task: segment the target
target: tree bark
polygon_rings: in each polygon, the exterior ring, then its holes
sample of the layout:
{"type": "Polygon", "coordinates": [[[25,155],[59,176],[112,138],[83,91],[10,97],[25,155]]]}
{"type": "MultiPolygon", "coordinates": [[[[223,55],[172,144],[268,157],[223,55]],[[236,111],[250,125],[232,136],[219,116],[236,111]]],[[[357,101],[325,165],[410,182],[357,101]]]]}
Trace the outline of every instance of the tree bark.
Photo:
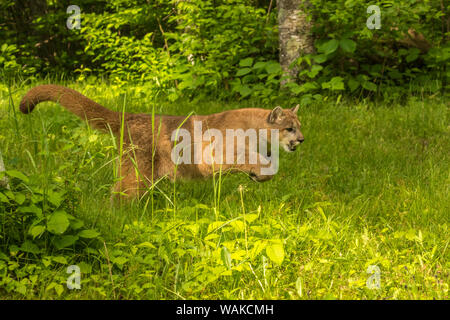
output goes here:
{"type": "MultiPolygon", "coordinates": [[[[307,15],[301,7],[301,4],[308,5],[308,0],[277,0],[279,33],[279,62],[284,72],[293,80],[297,78],[298,71],[298,67],[289,68],[290,64],[301,55],[306,54],[314,53],[314,44],[312,34],[312,21],[308,21],[307,15]]],[[[286,83],[286,79],[282,84],[286,83]]]]}

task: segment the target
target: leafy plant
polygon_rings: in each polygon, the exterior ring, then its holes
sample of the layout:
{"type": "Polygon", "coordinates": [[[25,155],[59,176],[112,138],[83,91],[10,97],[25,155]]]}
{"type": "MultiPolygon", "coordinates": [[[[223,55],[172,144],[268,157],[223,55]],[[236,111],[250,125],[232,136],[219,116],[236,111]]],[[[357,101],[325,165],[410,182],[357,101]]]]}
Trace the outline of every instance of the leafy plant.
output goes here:
{"type": "Polygon", "coordinates": [[[264,61],[260,60],[256,61],[250,57],[244,59],[239,62],[239,68],[236,73],[235,78],[231,84],[233,92],[239,93],[242,98],[251,97],[257,98],[267,103],[273,101],[277,96],[277,92],[280,86],[280,81],[282,77],[282,69],[277,61],[264,61]]]}
{"type": "Polygon", "coordinates": [[[0,176],[7,175],[14,182],[18,182],[15,189],[11,190],[4,189],[0,191],[0,210],[4,223],[1,231],[8,234],[9,239],[22,244],[18,245],[13,244],[7,247],[7,242],[3,243],[3,248],[15,253],[22,252],[35,255],[45,252],[50,249],[56,251],[78,247],[93,245],[93,241],[99,238],[99,232],[84,227],[84,222],[69,213],[74,200],[68,196],[67,191],[45,190],[38,186],[30,184],[29,178],[19,171],[11,170],[0,173],[0,176]]]}

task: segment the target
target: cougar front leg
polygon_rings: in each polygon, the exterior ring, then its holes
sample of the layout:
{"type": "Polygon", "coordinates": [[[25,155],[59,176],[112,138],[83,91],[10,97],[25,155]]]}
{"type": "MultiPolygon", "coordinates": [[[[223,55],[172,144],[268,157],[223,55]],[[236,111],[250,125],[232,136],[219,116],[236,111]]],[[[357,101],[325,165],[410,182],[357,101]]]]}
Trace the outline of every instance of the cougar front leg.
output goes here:
{"type": "Polygon", "coordinates": [[[269,170],[268,169],[268,165],[271,166],[271,163],[268,158],[256,152],[256,156],[258,160],[258,163],[253,165],[247,165],[248,167],[246,171],[247,171],[251,179],[257,182],[263,182],[272,179],[274,175],[276,172],[271,173],[273,174],[268,174],[266,173],[271,171],[269,170]],[[262,166],[261,162],[261,158],[263,158],[269,163],[262,166]]]}
{"type": "Polygon", "coordinates": [[[257,182],[262,182],[267,181],[273,178],[273,175],[265,175],[261,174],[261,168],[259,165],[258,167],[250,169],[249,173],[249,177],[253,180],[257,182]]]}

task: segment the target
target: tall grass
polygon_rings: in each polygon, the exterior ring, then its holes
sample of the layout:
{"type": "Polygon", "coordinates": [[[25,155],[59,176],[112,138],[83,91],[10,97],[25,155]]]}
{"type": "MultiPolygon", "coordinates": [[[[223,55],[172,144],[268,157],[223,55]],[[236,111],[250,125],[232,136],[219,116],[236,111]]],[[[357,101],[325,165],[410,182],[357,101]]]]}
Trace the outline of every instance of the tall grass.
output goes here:
{"type": "MultiPolygon", "coordinates": [[[[1,297],[54,298],[174,298],[246,299],[259,298],[291,299],[346,298],[369,299],[448,299],[449,271],[448,238],[450,170],[448,105],[438,97],[412,97],[405,103],[384,105],[363,101],[326,102],[301,108],[299,113],[306,142],[293,154],[280,153],[280,169],[274,180],[256,184],[243,174],[230,175],[221,173],[209,180],[172,183],[164,179],[149,187],[149,193],[140,201],[111,207],[109,200],[112,185],[116,181],[114,159],[129,155],[109,135],[89,130],[84,123],[57,105],[45,102],[29,115],[14,114],[11,109],[31,85],[9,89],[2,84],[0,106],[0,146],[7,169],[14,168],[30,176],[43,177],[42,186],[71,190],[76,205],[72,213],[102,233],[108,253],[107,262],[104,253],[64,251],[69,263],[90,265],[89,272],[83,273],[82,290],[58,292],[47,286],[53,281],[65,282],[65,266],[43,264],[43,256],[24,256],[17,260],[20,265],[35,265],[38,280],[27,282],[25,294],[0,288],[1,297]],[[365,272],[371,264],[381,269],[381,288],[371,290],[365,285],[369,275],[365,272]]],[[[69,85],[109,108],[119,111],[188,115],[192,113],[205,114],[243,107],[263,107],[255,101],[228,102],[206,101],[172,103],[162,100],[149,103],[152,98],[130,93],[125,101],[121,92],[104,84],[95,87],[78,84],[69,85]]],[[[6,255],[13,236],[5,234],[1,240],[0,250],[6,255]]],[[[154,118],[148,128],[158,129],[154,118]]],[[[31,279],[32,273],[23,277],[31,279]]]]}

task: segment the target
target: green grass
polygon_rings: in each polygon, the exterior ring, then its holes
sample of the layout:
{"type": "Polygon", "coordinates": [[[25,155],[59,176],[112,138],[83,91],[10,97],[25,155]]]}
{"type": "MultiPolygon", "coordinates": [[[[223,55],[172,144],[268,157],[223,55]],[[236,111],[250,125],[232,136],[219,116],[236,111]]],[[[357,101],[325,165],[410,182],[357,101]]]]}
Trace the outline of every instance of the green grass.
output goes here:
{"type": "MultiPolygon", "coordinates": [[[[318,299],[449,299],[449,221],[450,143],[448,105],[437,97],[420,98],[412,97],[405,103],[385,105],[361,101],[357,103],[332,101],[301,108],[299,114],[306,142],[293,154],[281,152],[280,169],[274,180],[259,184],[242,174],[223,176],[214,180],[170,183],[166,181],[159,182],[152,196],[141,201],[114,207],[110,203],[110,189],[114,183],[117,148],[110,136],[91,130],[76,117],[53,103],[42,104],[30,116],[16,113],[21,96],[32,86],[12,87],[15,113],[6,87],[2,84],[0,106],[0,146],[7,170],[15,169],[29,176],[28,185],[61,192],[64,196],[62,208],[102,235],[90,241],[60,250],[51,245],[51,234],[43,234],[39,253],[33,254],[17,248],[27,239],[33,239],[27,234],[31,222],[22,219],[20,213],[4,209],[0,237],[0,298],[53,299],[318,299]],[[67,265],[78,264],[82,270],[80,291],[66,289],[67,265]],[[367,269],[371,264],[380,267],[380,289],[367,289],[367,269]],[[19,222],[14,228],[7,223],[7,214],[19,222]]],[[[73,83],[68,85],[111,109],[138,112],[151,112],[186,115],[193,111],[204,114],[242,107],[265,107],[254,101],[229,102],[203,101],[169,103],[149,98],[141,89],[109,87],[105,84],[87,86],[73,83]]],[[[12,178],[12,190],[26,190],[27,183],[12,178]]],[[[44,213],[53,209],[43,206],[44,213]]]]}

